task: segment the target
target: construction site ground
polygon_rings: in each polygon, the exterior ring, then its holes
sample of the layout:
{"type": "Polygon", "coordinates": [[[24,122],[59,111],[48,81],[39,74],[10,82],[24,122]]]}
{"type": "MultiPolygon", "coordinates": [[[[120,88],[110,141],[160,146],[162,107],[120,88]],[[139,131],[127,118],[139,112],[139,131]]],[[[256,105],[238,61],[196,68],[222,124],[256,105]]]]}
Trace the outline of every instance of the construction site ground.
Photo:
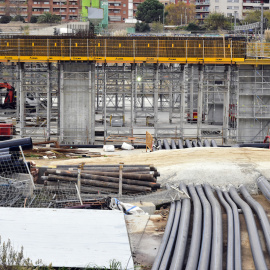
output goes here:
{"type": "MultiPolygon", "coordinates": [[[[54,166],[62,164],[78,164],[82,162],[86,164],[118,164],[123,161],[126,164],[152,164],[157,168],[161,175],[157,180],[164,188],[167,183],[177,185],[181,182],[198,184],[209,183],[213,186],[218,186],[224,189],[230,185],[237,185],[244,184],[253,195],[256,200],[261,203],[270,218],[270,203],[258,192],[255,181],[261,174],[270,179],[270,149],[248,148],[196,148],[177,150],[162,150],[155,152],[147,152],[143,149],[129,150],[117,150],[114,152],[105,152],[101,149],[88,149],[92,152],[96,151],[101,153],[102,157],[93,158],[89,158],[49,160],[39,159],[35,161],[38,166],[54,166]]],[[[155,215],[135,216],[127,216],[126,221],[133,255],[134,263],[145,269],[150,268],[153,262],[163,235],[166,224],[168,209],[160,209],[155,215]]],[[[242,250],[242,257],[243,269],[249,270],[255,269],[250,248],[248,234],[243,214],[240,214],[242,250]]],[[[258,220],[256,219],[258,229],[267,263],[270,270],[270,259],[267,253],[262,231],[258,220]]],[[[223,208],[223,219],[224,217],[223,229],[224,239],[226,238],[227,220],[225,212],[223,208]]],[[[224,264],[226,261],[226,252],[224,252],[224,264]]],[[[226,239],[223,244],[226,251],[226,239]]]]}

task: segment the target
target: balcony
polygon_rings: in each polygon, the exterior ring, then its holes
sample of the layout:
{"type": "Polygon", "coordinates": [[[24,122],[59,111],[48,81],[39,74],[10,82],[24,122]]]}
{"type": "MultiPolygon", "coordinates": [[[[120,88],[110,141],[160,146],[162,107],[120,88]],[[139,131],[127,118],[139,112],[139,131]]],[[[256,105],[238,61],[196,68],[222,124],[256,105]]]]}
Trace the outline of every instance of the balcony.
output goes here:
{"type": "Polygon", "coordinates": [[[209,13],[210,12],[209,9],[196,9],[196,13],[205,13],[205,12],[209,13]]]}
{"type": "Polygon", "coordinates": [[[208,1],[198,2],[200,1],[196,2],[196,6],[210,5],[210,1],[208,1]]]}

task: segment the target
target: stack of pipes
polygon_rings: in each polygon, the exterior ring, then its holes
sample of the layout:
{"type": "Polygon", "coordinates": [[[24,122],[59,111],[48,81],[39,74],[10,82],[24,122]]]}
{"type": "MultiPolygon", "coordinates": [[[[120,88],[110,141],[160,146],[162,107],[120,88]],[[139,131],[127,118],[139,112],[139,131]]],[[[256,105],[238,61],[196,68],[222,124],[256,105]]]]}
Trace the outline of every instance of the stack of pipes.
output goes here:
{"type": "Polygon", "coordinates": [[[25,150],[32,149],[32,142],[31,138],[25,138],[21,139],[16,139],[8,140],[0,142],[0,174],[4,173],[6,175],[10,173],[17,173],[15,172],[27,173],[27,172],[24,161],[20,158],[19,150],[20,152],[20,145],[22,150],[25,150]]]}
{"type": "MultiPolygon", "coordinates": [[[[186,187],[182,182],[179,188],[190,194],[190,199],[186,198],[181,201],[172,202],[167,224],[162,241],[152,268],[152,270],[169,270],[184,269],[188,270],[199,269],[203,270],[208,269],[223,269],[224,263],[227,269],[242,269],[241,244],[240,222],[239,215],[239,208],[242,210],[247,227],[251,251],[254,263],[256,269],[264,270],[269,269],[266,260],[262,247],[262,240],[265,244],[266,248],[266,252],[270,257],[270,227],[268,218],[261,204],[252,198],[245,186],[241,185],[239,189],[243,198],[240,197],[235,187],[231,186],[228,191],[222,191],[217,188],[213,188],[208,184],[194,186],[190,184],[186,187]],[[223,238],[222,207],[223,205],[227,218],[227,229],[226,250],[223,250],[223,238]],[[255,214],[260,222],[264,237],[260,239],[254,216],[255,214]],[[191,241],[188,249],[187,240],[190,235],[191,241]],[[189,236],[190,224],[192,224],[192,231],[189,236]],[[191,211],[193,214],[193,220],[190,222],[191,211]],[[226,252],[226,259],[222,256],[226,252]],[[213,195],[216,190],[217,196],[213,195]],[[191,210],[191,202],[193,206],[191,210]]],[[[269,182],[265,179],[260,178],[258,182],[262,184],[265,193],[265,187],[270,188],[269,182]]]]}
{"type": "Polygon", "coordinates": [[[59,183],[77,183],[79,177],[82,188],[95,187],[95,189],[100,188],[101,193],[103,189],[110,190],[111,193],[119,193],[119,180],[121,174],[122,190],[123,194],[150,192],[160,188],[160,184],[157,183],[157,178],[160,174],[155,167],[148,165],[124,165],[120,172],[120,165],[85,165],[82,169],[78,170],[78,166],[74,165],[61,165],[54,169],[47,169],[44,176],[41,177],[45,185],[56,185],[59,183]]]}

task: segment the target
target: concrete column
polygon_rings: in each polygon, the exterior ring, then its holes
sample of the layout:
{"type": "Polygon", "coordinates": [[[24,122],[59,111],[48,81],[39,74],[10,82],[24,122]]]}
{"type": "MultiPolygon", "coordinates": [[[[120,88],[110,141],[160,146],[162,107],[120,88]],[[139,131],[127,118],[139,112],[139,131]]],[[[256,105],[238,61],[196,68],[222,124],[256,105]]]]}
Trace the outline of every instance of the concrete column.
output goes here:
{"type": "Polygon", "coordinates": [[[52,107],[51,100],[52,102],[51,89],[51,63],[48,63],[47,78],[47,111],[47,125],[46,136],[46,140],[48,141],[50,140],[51,126],[51,111],[52,107]]]}
{"type": "Polygon", "coordinates": [[[174,84],[173,77],[173,68],[171,64],[170,67],[170,78],[169,93],[169,123],[172,123],[173,106],[174,102],[173,104],[173,82],[174,84]]]}
{"type": "Polygon", "coordinates": [[[183,140],[184,136],[184,132],[185,114],[185,109],[186,103],[185,96],[187,85],[187,70],[188,66],[186,65],[184,65],[182,80],[181,91],[181,96],[180,113],[180,135],[183,140]]]}
{"type": "Polygon", "coordinates": [[[60,99],[59,104],[60,102],[59,120],[60,118],[60,134],[59,132],[60,138],[59,137],[60,141],[62,144],[64,141],[64,73],[63,62],[60,62],[59,64],[60,82],[59,95],[60,99]]]}
{"type": "Polygon", "coordinates": [[[90,102],[90,143],[93,144],[94,144],[95,140],[95,91],[96,93],[95,84],[95,74],[96,70],[95,63],[91,63],[90,65],[89,78],[90,91],[89,96],[90,102]]]}
{"type": "Polygon", "coordinates": [[[60,73],[60,63],[58,63],[57,66],[58,77],[57,80],[58,87],[57,96],[57,114],[58,112],[57,119],[57,134],[61,135],[60,134],[60,101],[61,103],[60,98],[60,88],[61,88],[60,84],[61,80],[60,81],[61,76],[60,73]]]}
{"type": "Polygon", "coordinates": [[[137,110],[138,96],[137,92],[138,88],[138,83],[137,79],[138,75],[138,68],[136,63],[135,66],[135,80],[134,85],[135,83],[134,88],[134,121],[136,124],[137,120],[136,122],[137,118],[137,110]]]}
{"type": "Polygon", "coordinates": [[[134,120],[134,105],[135,107],[134,100],[135,83],[135,77],[136,79],[135,72],[136,72],[135,69],[135,64],[131,64],[131,102],[130,106],[131,110],[131,119],[130,117],[131,125],[131,136],[133,136],[134,120]]]}
{"type": "Polygon", "coordinates": [[[201,139],[201,135],[202,121],[202,116],[203,98],[203,89],[204,71],[204,66],[200,66],[199,69],[199,79],[198,96],[198,103],[197,120],[197,139],[201,139]]]}
{"type": "Polygon", "coordinates": [[[143,112],[144,109],[144,95],[145,91],[143,90],[145,90],[144,79],[144,72],[145,64],[143,63],[141,68],[142,70],[142,77],[141,75],[142,85],[141,83],[142,87],[141,102],[141,106],[143,112]]]}
{"type": "Polygon", "coordinates": [[[153,100],[154,114],[154,137],[157,138],[158,119],[158,91],[159,73],[159,64],[153,64],[155,65],[154,68],[155,75],[154,86],[154,96],[153,100]]]}
{"type": "Polygon", "coordinates": [[[190,105],[189,103],[190,107],[190,119],[193,119],[194,103],[194,67],[192,64],[191,69],[191,76],[190,91],[190,105]]]}
{"type": "Polygon", "coordinates": [[[107,114],[107,101],[106,103],[107,99],[107,79],[106,64],[103,64],[104,79],[103,84],[103,112],[104,128],[104,145],[107,137],[107,124],[106,120],[107,114]]]}
{"type": "Polygon", "coordinates": [[[19,120],[20,118],[20,102],[19,104],[20,96],[20,90],[19,92],[20,84],[20,79],[21,81],[20,73],[20,69],[21,63],[17,63],[16,68],[17,77],[17,81],[15,86],[16,94],[16,119],[19,120]]]}
{"type": "Polygon", "coordinates": [[[19,101],[20,117],[20,136],[23,137],[25,133],[24,126],[25,128],[25,118],[24,109],[25,101],[25,97],[23,89],[23,85],[24,71],[24,63],[20,63],[18,64],[19,70],[19,88],[17,92],[19,92],[19,97],[20,97],[19,101]]]}
{"type": "Polygon", "coordinates": [[[124,79],[122,81],[122,93],[123,91],[122,98],[122,106],[123,114],[125,117],[125,75],[126,77],[125,72],[126,68],[124,63],[123,65],[123,69],[124,79]]]}
{"type": "Polygon", "coordinates": [[[225,145],[228,141],[229,131],[228,132],[229,126],[229,100],[230,96],[231,80],[231,66],[228,66],[227,77],[227,81],[226,79],[227,85],[227,90],[225,87],[224,96],[223,113],[223,143],[225,143],[225,145]]]}

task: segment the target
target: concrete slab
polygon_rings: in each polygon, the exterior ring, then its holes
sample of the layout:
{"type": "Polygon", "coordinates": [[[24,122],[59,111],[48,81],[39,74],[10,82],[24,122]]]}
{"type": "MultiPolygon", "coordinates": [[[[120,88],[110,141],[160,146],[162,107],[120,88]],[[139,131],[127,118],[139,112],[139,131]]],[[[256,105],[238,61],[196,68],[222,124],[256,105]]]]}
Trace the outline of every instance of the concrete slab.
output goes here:
{"type": "Polygon", "coordinates": [[[121,263],[123,269],[133,269],[133,263],[126,226],[123,213],[118,211],[94,210],[50,209],[10,208],[0,208],[0,231],[2,242],[10,240],[14,249],[19,250],[23,245],[25,257],[29,257],[34,263],[41,259],[45,265],[52,264],[53,267],[76,267],[96,266],[109,268],[111,259],[121,263]]]}

